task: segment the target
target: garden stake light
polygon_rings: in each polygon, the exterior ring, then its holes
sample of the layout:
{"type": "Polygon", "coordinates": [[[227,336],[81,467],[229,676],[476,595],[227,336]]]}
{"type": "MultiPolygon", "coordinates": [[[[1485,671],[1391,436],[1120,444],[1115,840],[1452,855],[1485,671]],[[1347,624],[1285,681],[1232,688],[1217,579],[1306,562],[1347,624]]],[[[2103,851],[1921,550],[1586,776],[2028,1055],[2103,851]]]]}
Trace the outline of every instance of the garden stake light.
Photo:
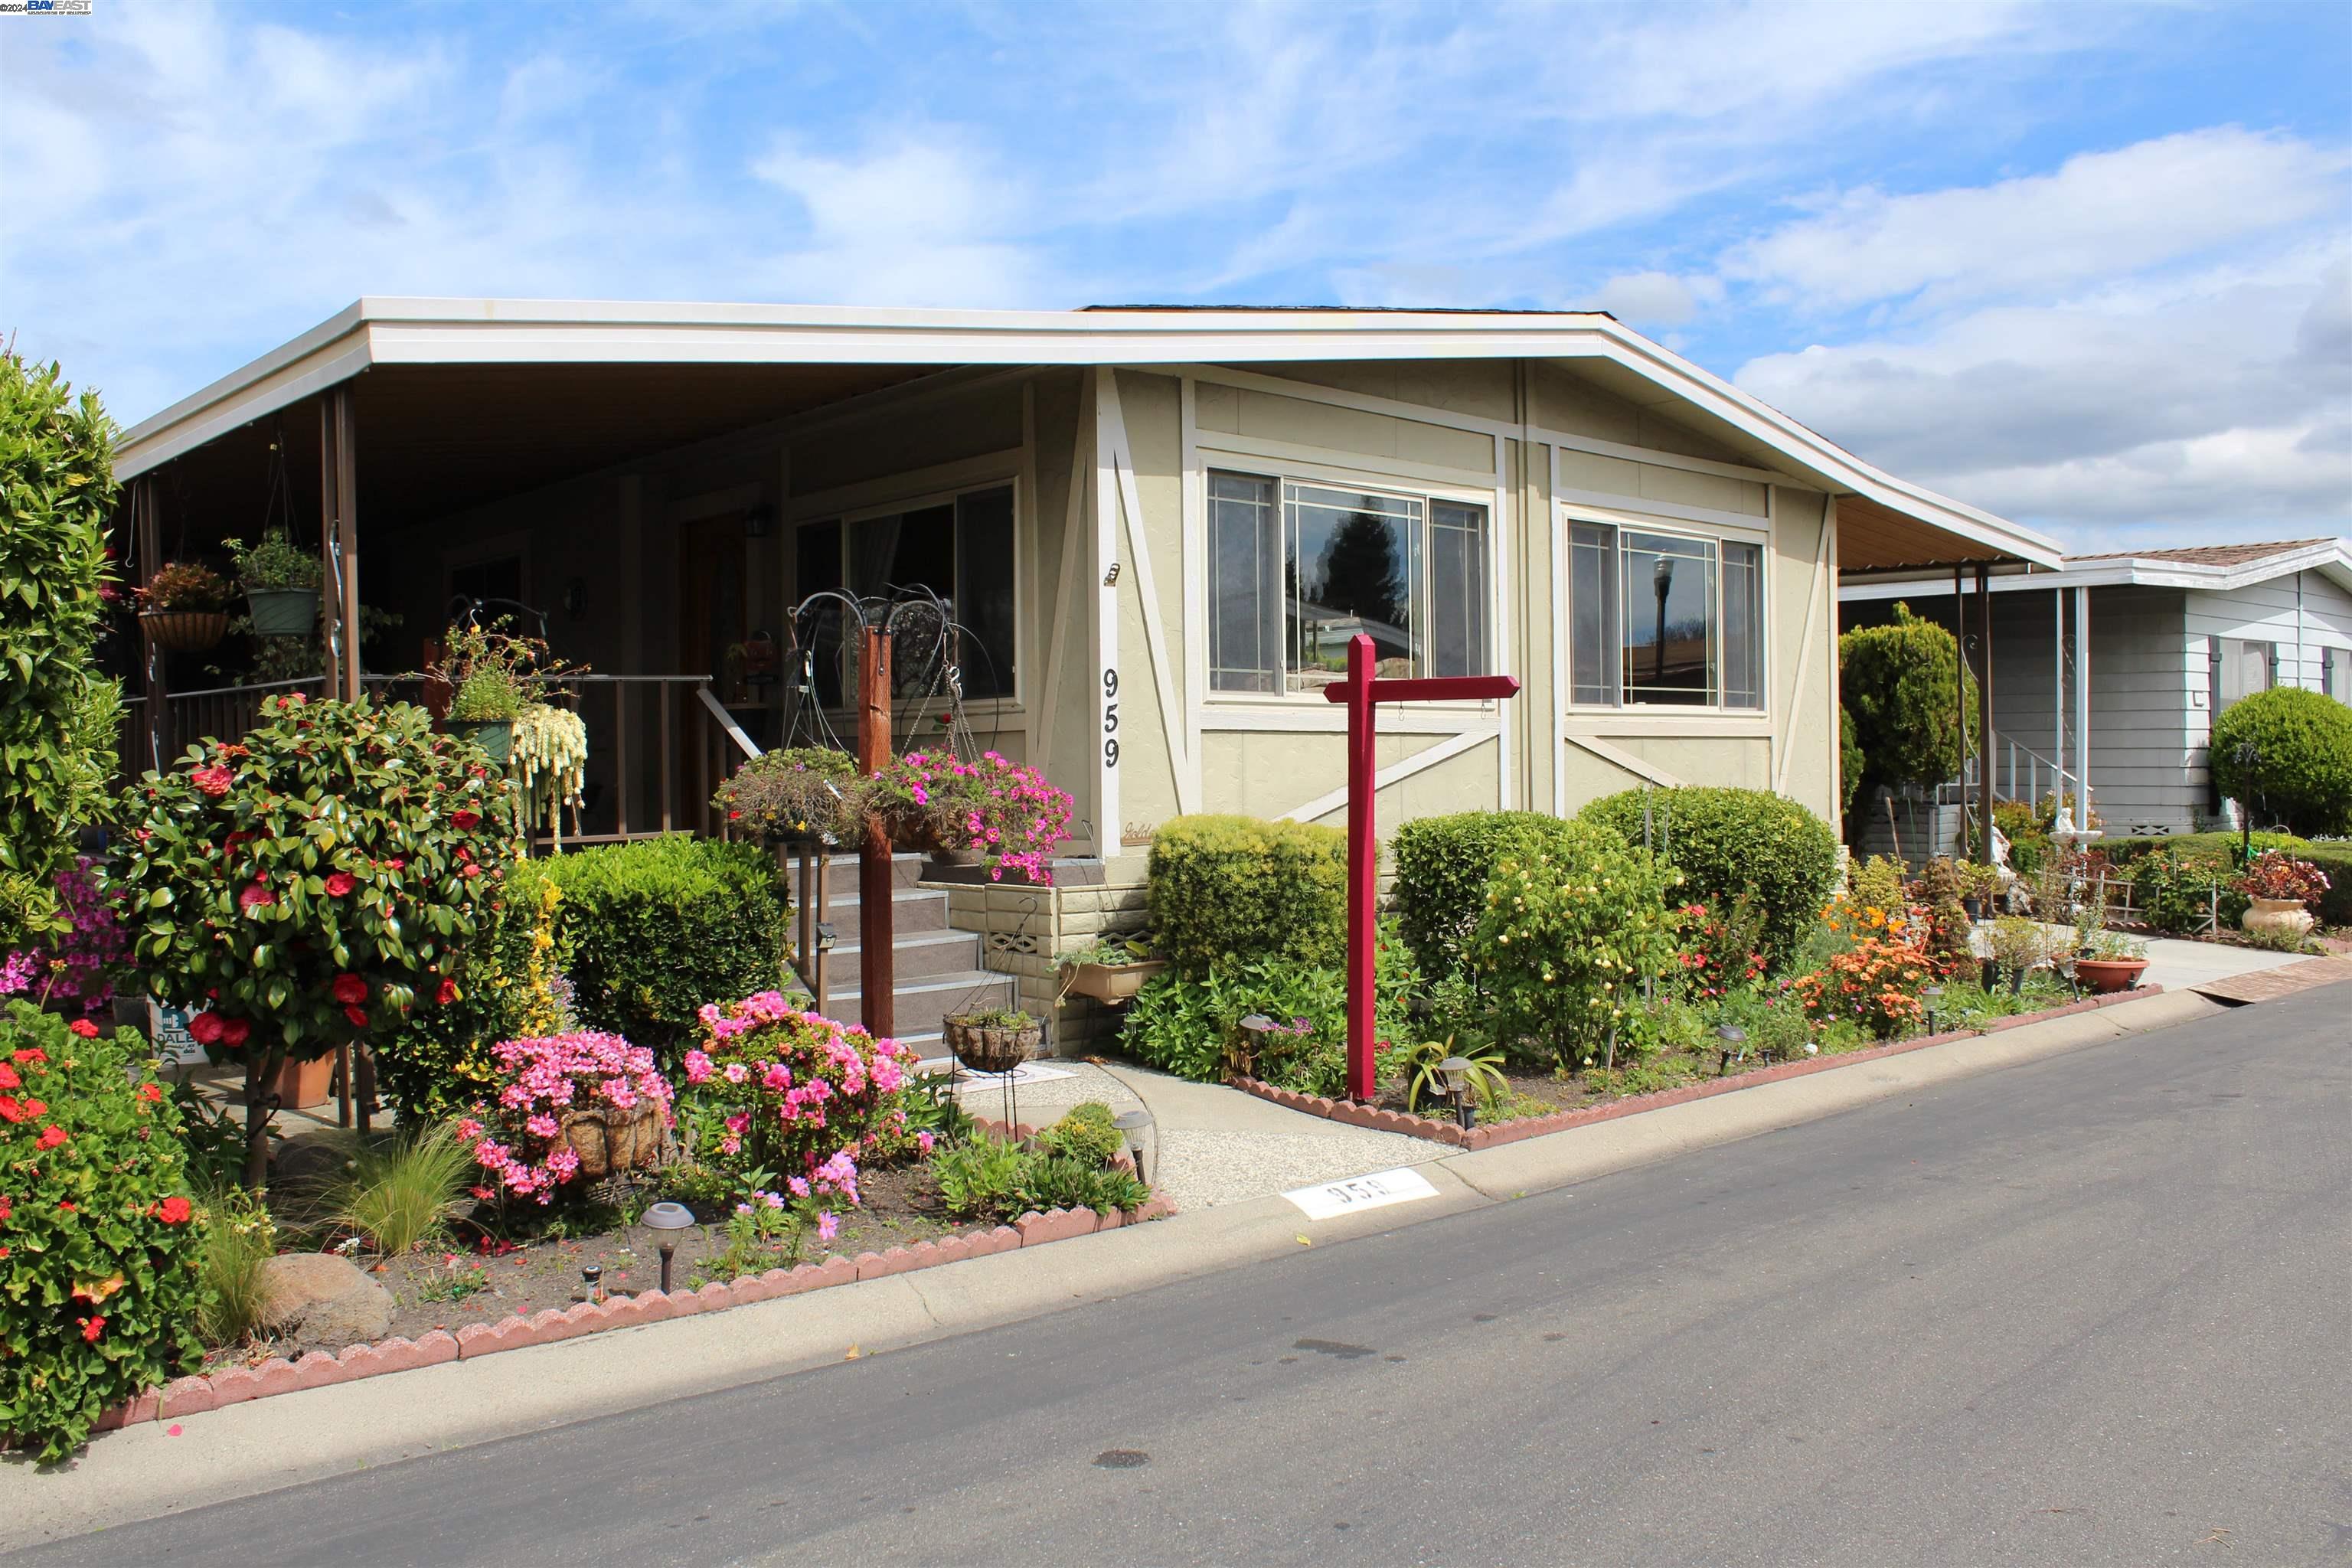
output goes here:
{"type": "Polygon", "coordinates": [[[1243,1075],[1255,1077],[1256,1060],[1266,1038],[1276,1027],[1274,1020],[1263,1014],[1251,1014],[1239,1020],[1237,1026],[1244,1037],[1244,1059],[1241,1065],[1243,1075]]]}
{"type": "Polygon", "coordinates": [[[1467,1059],[1458,1056],[1450,1056],[1440,1062],[1438,1069],[1450,1098],[1454,1100],[1458,1123],[1465,1131],[1472,1126],[1475,1115],[1468,1092],[1468,1082],[1473,1066],[1467,1059]]]}
{"type": "Polygon", "coordinates": [[[601,1265],[591,1263],[583,1268],[582,1272],[583,1282],[583,1300],[593,1303],[604,1300],[601,1265]]]}
{"type": "Polygon", "coordinates": [[[1114,1125],[1126,1136],[1138,1181],[1149,1184],[1144,1158],[1144,1133],[1152,1125],[1152,1118],[1147,1110],[1136,1110],[1121,1112],[1114,1118],[1114,1125]]]}
{"type": "Polygon", "coordinates": [[[1923,989],[1920,994],[1925,1006],[1925,1017],[1927,1034],[1931,1036],[1937,1032],[1937,1004],[1943,994],[1942,987],[1936,985],[1931,985],[1923,989]]]}
{"type": "Polygon", "coordinates": [[[1718,1076],[1724,1074],[1734,1058],[1735,1047],[1739,1059],[1744,1060],[1747,1035],[1745,1029],[1736,1025],[1726,1024],[1718,1026],[1715,1032],[1720,1041],[1718,1076]]]}
{"type": "MultiPolygon", "coordinates": [[[[646,1212],[643,1222],[647,1228],[665,1233],[688,1228],[694,1224],[692,1213],[683,1205],[669,1200],[652,1205],[646,1212]]],[[[672,1266],[676,1243],[673,1237],[665,1234],[659,1243],[660,1268],[660,1289],[667,1295],[671,1289],[672,1266]]]]}

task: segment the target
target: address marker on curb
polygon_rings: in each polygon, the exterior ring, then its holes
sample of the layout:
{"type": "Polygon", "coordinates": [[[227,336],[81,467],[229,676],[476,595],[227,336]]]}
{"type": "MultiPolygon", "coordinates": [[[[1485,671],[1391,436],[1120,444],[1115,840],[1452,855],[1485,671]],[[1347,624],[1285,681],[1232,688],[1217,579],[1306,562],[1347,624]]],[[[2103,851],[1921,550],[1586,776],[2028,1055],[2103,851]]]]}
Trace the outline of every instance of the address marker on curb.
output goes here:
{"type": "Polygon", "coordinates": [[[1401,1168],[1337,1182],[1310,1185],[1282,1194],[1310,1219],[1322,1220],[1353,1213],[1437,1196],[1435,1188],[1414,1170],[1401,1168]]]}

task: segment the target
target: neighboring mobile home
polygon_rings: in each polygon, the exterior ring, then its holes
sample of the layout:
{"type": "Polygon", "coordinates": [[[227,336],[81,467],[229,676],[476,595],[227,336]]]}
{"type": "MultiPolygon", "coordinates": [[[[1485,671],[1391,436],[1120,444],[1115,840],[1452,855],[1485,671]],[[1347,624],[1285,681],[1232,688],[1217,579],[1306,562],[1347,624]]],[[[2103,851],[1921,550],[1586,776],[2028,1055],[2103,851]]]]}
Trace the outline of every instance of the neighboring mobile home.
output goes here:
{"type": "MultiPolygon", "coordinates": [[[[740,651],[763,631],[788,639],[791,606],[815,589],[928,585],[954,600],[971,721],[982,742],[1041,766],[1078,801],[1065,889],[962,894],[958,915],[989,914],[991,962],[1035,976],[1064,936],[1133,917],[1145,846],[1168,816],[1203,810],[1336,820],[1343,809],[1343,714],[1319,697],[1356,631],[1372,635],[1391,672],[1516,674],[1525,686],[1515,702],[1403,708],[1382,719],[1381,828],[1419,814],[1493,805],[1569,813],[1591,797],[1650,781],[1776,789],[1834,821],[1839,793],[1834,602],[1839,574],[1918,568],[2020,571],[2056,564],[2050,541],[1882,472],[1602,314],[1140,309],[1048,312],[369,299],[131,430],[121,447],[133,569],[259,525],[273,436],[290,459],[299,516],[322,520],[339,605],[400,612],[406,637],[370,662],[402,668],[457,593],[542,607],[557,648],[612,679],[583,694],[595,753],[589,836],[696,826],[736,730],[762,746],[796,733],[792,670],[762,684],[740,651]]],[[[187,697],[193,671],[151,667],[141,751],[163,756],[235,697],[187,697]]]]}
{"type": "MultiPolygon", "coordinates": [[[[2068,556],[2059,573],[1991,577],[1993,775],[1997,795],[2022,799],[2084,789],[2111,835],[2191,832],[2222,814],[2207,767],[2212,718],[2242,697],[2282,684],[2323,691],[2352,705],[2352,540],[2315,540],[2068,556]]],[[[1948,627],[1962,610],[1973,640],[1979,607],[1955,597],[1950,574],[1901,574],[1841,586],[1841,616],[1844,627],[1884,623],[1898,603],[1948,627]]]]}

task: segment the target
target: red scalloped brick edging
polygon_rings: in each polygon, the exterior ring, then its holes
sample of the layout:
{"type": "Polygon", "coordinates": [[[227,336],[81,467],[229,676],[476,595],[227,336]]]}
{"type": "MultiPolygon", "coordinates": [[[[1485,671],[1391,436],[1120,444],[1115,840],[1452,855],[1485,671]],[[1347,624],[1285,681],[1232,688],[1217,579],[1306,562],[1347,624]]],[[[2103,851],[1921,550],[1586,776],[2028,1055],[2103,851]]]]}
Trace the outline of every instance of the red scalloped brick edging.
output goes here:
{"type": "Polygon", "coordinates": [[[1156,1192],[1132,1216],[1117,1210],[1060,1209],[1023,1215],[1013,1224],[848,1258],[840,1257],[667,1294],[657,1290],[461,1326],[455,1333],[436,1329],[415,1340],[401,1338],[348,1347],[337,1355],[312,1350],[291,1363],[281,1357],[205,1375],[184,1377],[104,1413],[92,1428],[97,1432],[204,1412],[255,1399],[761,1301],[1084,1236],[1167,1216],[1176,1212],[1172,1201],[1156,1192]]]}
{"type": "Polygon", "coordinates": [[[1475,1151],[1699,1100],[1742,1089],[1863,1063],[2144,998],[2162,992],[2161,985],[2148,984],[2128,991],[2085,998],[2056,1007],[1992,1021],[1979,1029],[1950,1031],[1894,1042],[1853,1052],[1776,1064],[1596,1106],[1474,1128],[1466,1132],[1454,1122],[1277,1088],[1255,1079],[1231,1078],[1230,1086],[1291,1109],[1354,1126],[1402,1133],[1475,1151]]]}

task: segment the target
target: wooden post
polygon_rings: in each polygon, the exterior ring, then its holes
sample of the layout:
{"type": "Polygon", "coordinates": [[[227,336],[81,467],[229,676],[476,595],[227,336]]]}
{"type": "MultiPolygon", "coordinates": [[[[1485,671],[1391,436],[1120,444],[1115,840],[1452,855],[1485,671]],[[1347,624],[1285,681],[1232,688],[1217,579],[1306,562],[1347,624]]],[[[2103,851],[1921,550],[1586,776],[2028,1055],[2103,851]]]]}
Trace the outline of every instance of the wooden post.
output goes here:
{"type": "MultiPolygon", "coordinates": [[[[355,701],[362,696],[356,510],[356,430],[352,384],[347,382],[333,389],[332,403],[337,427],[336,459],[338,466],[336,542],[340,573],[331,583],[340,596],[339,619],[341,630],[341,668],[330,673],[330,686],[343,700],[355,701]]],[[[362,1104],[360,1127],[366,1131],[366,1110],[362,1104]]]]}
{"type": "MultiPolygon", "coordinates": [[[[871,1035],[888,1037],[895,1028],[891,844],[885,830],[877,822],[867,822],[859,850],[860,1020],[871,1035]]],[[[857,760],[860,772],[871,776],[888,765],[893,754],[891,720],[891,651],[887,631],[869,626],[862,630],[857,760]]]]}
{"type": "Polygon", "coordinates": [[[1980,664],[1979,706],[1979,825],[1980,863],[1988,868],[1994,865],[1993,832],[1994,805],[1991,786],[1994,763],[1992,634],[1992,612],[1989,584],[1989,566],[1979,563],[1976,569],[1976,592],[1979,599],[1979,654],[1980,664]]]}
{"type": "MultiPolygon", "coordinates": [[[[172,761],[165,749],[168,688],[166,663],[163,650],[142,636],[141,643],[142,681],[142,689],[146,751],[142,767],[161,771],[172,761]]],[[[135,585],[143,588],[161,564],[160,485],[152,472],[133,481],[132,532],[135,585]]],[[[133,778],[143,769],[140,767],[127,767],[125,773],[133,778]]]]}

